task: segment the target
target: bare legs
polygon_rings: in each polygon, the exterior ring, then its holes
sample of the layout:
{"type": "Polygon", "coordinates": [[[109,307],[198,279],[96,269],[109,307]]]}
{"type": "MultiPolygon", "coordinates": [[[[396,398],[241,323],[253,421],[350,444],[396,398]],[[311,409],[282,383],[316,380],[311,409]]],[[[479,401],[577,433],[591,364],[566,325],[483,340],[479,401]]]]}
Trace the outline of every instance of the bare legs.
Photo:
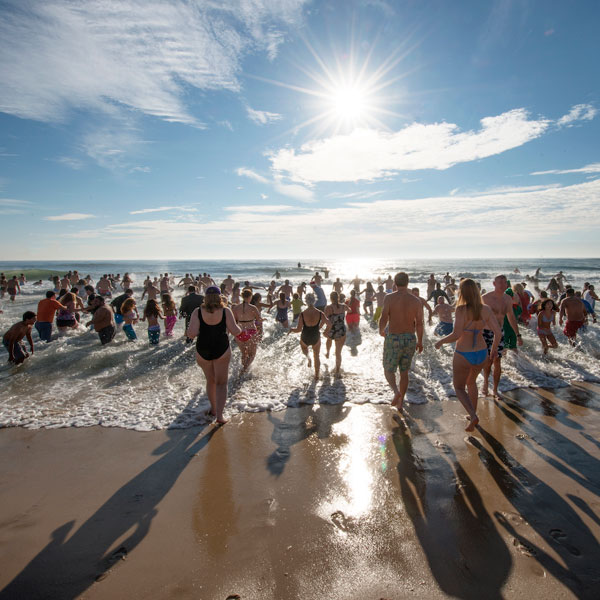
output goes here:
{"type": "Polygon", "coordinates": [[[543,355],[547,354],[549,348],[557,348],[558,344],[553,334],[538,334],[541,341],[543,349],[543,355]]]}
{"type": "MultiPolygon", "coordinates": [[[[320,367],[320,350],[321,342],[320,339],[317,343],[312,346],[313,352],[315,372],[315,379],[318,379],[319,375],[320,367]]],[[[303,354],[307,357],[308,363],[308,367],[311,368],[311,360],[308,354],[308,346],[300,339],[300,343],[303,354]]]]}
{"type": "MultiPolygon", "coordinates": [[[[501,361],[500,357],[496,357],[493,362],[493,397],[499,397],[498,387],[500,379],[501,373],[501,361]]],[[[482,389],[482,396],[488,396],[489,378],[492,366],[487,361],[483,370],[484,379],[482,389]]]]}
{"type": "Polygon", "coordinates": [[[211,413],[216,414],[217,423],[222,424],[228,422],[224,419],[223,412],[227,397],[228,369],[231,356],[231,349],[229,348],[220,358],[213,360],[205,360],[196,353],[196,359],[198,364],[202,369],[206,378],[206,383],[207,393],[211,406],[211,413]]]}
{"type": "Polygon", "coordinates": [[[256,333],[250,340],[244,341],[236,340],[241,353],[242,372],[246,371],[252,363],[256,355],[257,350],[257,346],[256,333]]]}
{"type": "Polygon", "coordinates": [[[453,384],[457,397],[469,415],[470,422],[465,430],[469,432],[473,431],[479,422],[476,412],[477,408],[478,392],[476,382],[477,377],[484,365],[472,365],[462,356],[455,352],[453,362],[453,384]]]}
{"type": "Polygon", "coordinates": [[[385,377],[392,390],[394,393],[394,397],[390,406],[397,406],[399,412],[402,412],[403,401],[408,387],[409,379],[409,375],[408,371],[400,371],[400,376],[399,385],[397,385],[395,372],[384,370],[385,377]]]}
{"type": "Polygon", "coordinates": [[[344,336],[335,340],[335,347],[336,361],[335,374],[339,376],[340,375],[342,358],[342,351],[346,338],[345,334],[344,336]]]}

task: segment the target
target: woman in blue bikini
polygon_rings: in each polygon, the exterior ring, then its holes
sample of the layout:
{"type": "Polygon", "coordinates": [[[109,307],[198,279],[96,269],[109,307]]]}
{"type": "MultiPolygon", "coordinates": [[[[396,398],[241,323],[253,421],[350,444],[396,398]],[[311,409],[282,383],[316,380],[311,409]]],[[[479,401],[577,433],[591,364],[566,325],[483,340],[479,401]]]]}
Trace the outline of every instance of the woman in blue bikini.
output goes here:
{"type": "Polygon", "coordinates": [[[473,431],[479,422],[476,412],[477,408],[478,392],[476,382],[477,377],[488,359],[496,356],[501,333],[497,320],[489,306],[483,304],[479,290],[475,282],[471,279],[464,279],[460,284],[458,299],[456,306],[454,332],[435,343],[436,350],[446,343],[456,342],[453,364],[453,384],[457,397],[468,413],[470,422],[466,428],[468,432],[473,431]],[[486,343],[482,335],[482,329],[491,330],[494,334],[493,344],[488,355],[486,343]]]}

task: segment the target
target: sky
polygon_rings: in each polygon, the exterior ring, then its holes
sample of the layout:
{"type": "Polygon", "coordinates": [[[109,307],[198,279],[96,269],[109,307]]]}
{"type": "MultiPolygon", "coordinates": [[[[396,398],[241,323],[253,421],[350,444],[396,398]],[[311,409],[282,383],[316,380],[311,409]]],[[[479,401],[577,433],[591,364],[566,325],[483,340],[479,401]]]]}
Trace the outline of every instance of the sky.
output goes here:
{"type": "Polygon", "coordinates": [[[60,260],[288,258],[600,257],[600,72],[596,64],[600,51],[600,3],[595,1],[531,0],[328,0],[95,0],[0,0],[0,260],[60,260]]]}

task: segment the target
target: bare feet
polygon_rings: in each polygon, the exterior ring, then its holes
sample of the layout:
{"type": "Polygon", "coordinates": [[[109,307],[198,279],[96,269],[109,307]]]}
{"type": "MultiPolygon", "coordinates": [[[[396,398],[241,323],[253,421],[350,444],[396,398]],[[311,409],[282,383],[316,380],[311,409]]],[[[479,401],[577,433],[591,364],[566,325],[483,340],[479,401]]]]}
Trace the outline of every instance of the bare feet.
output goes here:
{"type": "Polygon", "coordinates": [[[465,429],[465,431],[470,432],[474,431],[475,427],[479,424],[479,419],[476,415],[473,419],[471,419],[469,424],[465,429]]]}
{"type": "Polygon", "coordinates": [[[403,399],[399,391],[395,393],[392,403],[391,401],[391,406],[393,407],[397,407],[398,411],[402,413],[403,399]]]}
{"type": "Polygon", "coordinates": [[[501,393],[496,389],[495,389],[492,394],[494,398],[499,399],[503,398],[502,393],[501,393]]]}
{"type": "Polygon", "coordinates": [[[216,424],[219,426],[221,426],[229,422],[227,421],[229,420],[222,418],[216,420],[216,424]]]}

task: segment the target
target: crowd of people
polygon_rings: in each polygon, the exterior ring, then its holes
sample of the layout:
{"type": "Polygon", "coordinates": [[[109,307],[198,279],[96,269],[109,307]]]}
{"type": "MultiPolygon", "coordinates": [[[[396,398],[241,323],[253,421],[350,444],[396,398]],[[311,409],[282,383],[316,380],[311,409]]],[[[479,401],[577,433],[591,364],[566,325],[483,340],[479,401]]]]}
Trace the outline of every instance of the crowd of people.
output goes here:
{"type": "MultiPolygon", "coordinates": [[[[586,283],[580,292],[568,284],[562,271],[552,277],[546,289],[539,288],[539,268],[534,276],[526,276],[523,282],[512,285],[506,275],[497,275],[493,281],[493,290],[487,292],[471,277],[456,281],[448,272],[439,282],[432,273],[427,282],[426,297],[421,297],[419,287],[409,287],[409,277],[404,271],[373,283],[356,277],[350,281],[348,295],[344,293],[344,284],[338,277],[332,284],[329,302],[323,289],[323,277],[317,271],[308,285],[305,281],[294,288],[287,278],[281,285],[274,280],[267,286],[236,282],[230,274],[218,285],[208,273],[195,276],[187,273],[177,281],[169,272],[144,281],[139,310],[134,296],[133,281],[129,274],[105,275],[93,286],[91,276],[81,277],[77,270],[52,278],[53,287],[38,304],[37,312],[29,311],[2,336],[11,363],[20,364],[30,355],[22,341],[26,339],[33,355],[32,328],[36,328],[40,341],[51,342],[54,322],[60,333],[85,326],[95,331],[102,345],[110,343],[120,328],[129,340],[137,340],[136,325],[146,322],[149,344],[158,345],[163,328],[165,337],[172,337],[178,318],[185,319],[184,333],[187,344],[196,340],[196,361],[205,374],[211,411],[218,423],[225,423],[224,411],[231,355],[230,334],[240,350],[242,373],[252,364],[263,336],[263,309],[269,315],[273,310],[275,321],[290,334],[299,333],[301,349],[318,380],[320,372],[321,332],[325,338],[326,357],[335,352],[335,376],[341,376],[342,351],[348,334],[358,330],[361,317],[361,298],[364,317],[377,324],[383,339],[383,367],[385,377],[393,393],[392,405],[402,412],[414,354],[423,352],[424,316],[426,310],[429,324],[438,319],[433,333],[440,338],[434,346],[439,349],[445,344],[454,344],[453,384],[457,397],[466,410],[469,421],[466,430],[471,432],[478,424],[477,407],[479,392],[476,381],[479,374],[483,375],[482,395],[488,396],[490,376],[493,395],[497,396],[501,373],[501,361],[507,350],[517,351],[522,342],[519,327],[528,325],[533,316],[537,319],[537,331],[544,354],[559,345],[553,332],[557,318],[570,344],[576,345],[578,332],[591,319],[596,322],[595,303],[598,299],[593,285],[586,283]],[[173,298],[175,286],[186,290],[178,308],[173,298]],[[536,296],[526,288],[533,286],[536,296]]],[[[0,293],[14,302],[26,280],[25,276],[6,278],[2,272],[0,276],[0,293]]]]}

